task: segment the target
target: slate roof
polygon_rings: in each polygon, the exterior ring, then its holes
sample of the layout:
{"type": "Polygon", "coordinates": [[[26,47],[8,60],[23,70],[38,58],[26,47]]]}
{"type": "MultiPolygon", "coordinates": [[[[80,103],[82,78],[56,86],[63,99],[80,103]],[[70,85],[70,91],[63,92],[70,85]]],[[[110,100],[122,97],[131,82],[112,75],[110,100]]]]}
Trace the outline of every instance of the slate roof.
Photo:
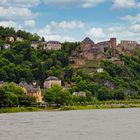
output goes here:
{"type": "Polygon", "coordinates": [[[87,37],[80,43],[85,44],[94,44],[94,42],[88,37],[87,37]]]}
{"type": "Polygon", "coordinates": [[[33,93],[37,91],[37,87],[36,89],[33,85],[30,84],[30,86],[27,82],[23,82],[23,81],[19,83],[19,86],[24,87],[26,88],[29,93],[33,93]]]}
{"type": "Polygon", "coordinates": [[[48,41],[47,44],[61,44],[61,42],[57,41],[48,41]]]}
{"type": "Polygon", "coordinates": [[[47,81],[52,80],[60,80],[58,78],[54,76],[51,76],[46,79],[47,81]]]}

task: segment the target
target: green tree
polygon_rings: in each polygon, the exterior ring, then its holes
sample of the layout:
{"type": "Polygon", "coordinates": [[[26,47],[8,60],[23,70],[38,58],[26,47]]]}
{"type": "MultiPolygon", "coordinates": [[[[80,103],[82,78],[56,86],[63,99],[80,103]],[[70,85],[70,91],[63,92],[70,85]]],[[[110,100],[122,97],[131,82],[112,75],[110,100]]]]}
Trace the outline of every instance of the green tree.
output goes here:
{"type": "Polygon", "coordinates": [[[24,92],[22,88],[13,83],[7,83],[3,85],[0,87],[0,107],[11,106],[17,106],[21,104],[21,100],[24,95],[24,92]]]}
{"type": "Polygon", "coordinates": [[[113,98],[113,97],[110,91],[105,87],[101,87],[98,91],[96,96],[97,96],[98,99],[102,101],[105,100],[109,100],[113,98]]]}
{"type": "Polygon", "coordinates": [[[60,106],[65,104],[69,104],[71,100],[71,96],[69,92],[70,91],[65,90],[60,86],[56,84],[55,86],[55,84],[53,85],[52,86],[50,90],[45,90],[44,93],[44,100],[49,103],[49,104],[54,103],[58,106],[60,105],[60,106]]]}
{"type": "Polygon", "coordinates": [[[120,88],[119,88],[115,90],[114,91],[114,98],[117,100],[124,100],[126,96],[125,91],[124,93],[124,89],[120,88]]]}

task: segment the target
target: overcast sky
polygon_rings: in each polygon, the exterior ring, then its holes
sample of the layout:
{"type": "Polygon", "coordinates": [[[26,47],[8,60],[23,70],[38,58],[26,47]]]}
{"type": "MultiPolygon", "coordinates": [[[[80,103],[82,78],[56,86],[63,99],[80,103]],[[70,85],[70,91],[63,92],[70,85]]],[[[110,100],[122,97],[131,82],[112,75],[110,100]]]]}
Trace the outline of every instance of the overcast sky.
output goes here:
{"type": "Polygon", "coordinates": [[[83,38],[87,36],[91,37],[95,42],[103,40],[107,40],[111,37],[116,37],[120,40],[128,39],[133,40],[140,42],[140,0],[0,0],[0,25],[7,27],[8,26],[13,27],[17,29],[24,29],[33,33],[37,33],[38,35],[43,36],[48,40],[71,41],[79,41],[83,39],[83,38]]]}

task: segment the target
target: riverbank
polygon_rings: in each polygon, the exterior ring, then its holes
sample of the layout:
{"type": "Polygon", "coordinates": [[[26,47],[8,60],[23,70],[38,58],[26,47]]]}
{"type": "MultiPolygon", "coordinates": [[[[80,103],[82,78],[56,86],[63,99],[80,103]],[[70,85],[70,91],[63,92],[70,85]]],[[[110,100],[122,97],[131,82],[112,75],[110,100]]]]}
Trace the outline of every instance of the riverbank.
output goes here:
{"type": "Polygon", "coordinates": [[[0,113],[10,113],[23,112],[33,112],[38,111],[41,109],[34,107],[10,107],[12,108],[9,107],[7,108],[2,108],[0,109],[0,113]]]}
{"type": "Polygon", "coordinates": [[[62,107],[56,110],[60,111],[64,111],[75,110],[87,110],[102,109],[112,109],[127,108],[140,108],[140,104],[138,105],[98,105],[84,106],[70,106],[62,107]]]}
{"type": "Polygon", "coordinates": [[[53,111],[63,111],[78,110],[88,110],[103,109],[109,109],[130,108],[140,108],[140,102],[135,100],[136,101],[131,102],[129,101],[117,102],[119,101],[114,102],[110,101],[103,102],[99,102],[95,104],[91,105],[77,105],[71,106],[55,107],[40,108],[32,107],[14,107],[2,108],[0,109],[0,113],[9,113],[24,112],[33,112],[40,111],[44,112],[48,111],[52,112],[53,111]]]}

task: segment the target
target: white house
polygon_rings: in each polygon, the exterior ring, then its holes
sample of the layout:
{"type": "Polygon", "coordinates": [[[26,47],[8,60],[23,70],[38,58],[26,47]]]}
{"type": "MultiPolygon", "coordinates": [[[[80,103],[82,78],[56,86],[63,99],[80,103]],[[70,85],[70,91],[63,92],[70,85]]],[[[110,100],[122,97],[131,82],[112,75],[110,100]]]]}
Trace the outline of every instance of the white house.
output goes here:
{"type": "Polygon", "coordinates": [[[79,96],[86,97],[86,93],[82,91],[78,92],[75,92],[71,95],[75,96],[79,96]]]}
{"type": "Polygon", "coordinates": [[[5,49],[10,49],[11,47],[11,45],[9,44],[4,44],[3,47],[5,49]]]}
{"type": "Polygon", "coordinates": [[[101,73],[105,71],[104,70],[103,68],[98,68],[96,69],[97,73],[101,73]]]}
{"type": "Polygon", "coordinates": [[[25,39],[21,37],[17,37],[16,40],[17,41],[21,42],[25,39]]]}

